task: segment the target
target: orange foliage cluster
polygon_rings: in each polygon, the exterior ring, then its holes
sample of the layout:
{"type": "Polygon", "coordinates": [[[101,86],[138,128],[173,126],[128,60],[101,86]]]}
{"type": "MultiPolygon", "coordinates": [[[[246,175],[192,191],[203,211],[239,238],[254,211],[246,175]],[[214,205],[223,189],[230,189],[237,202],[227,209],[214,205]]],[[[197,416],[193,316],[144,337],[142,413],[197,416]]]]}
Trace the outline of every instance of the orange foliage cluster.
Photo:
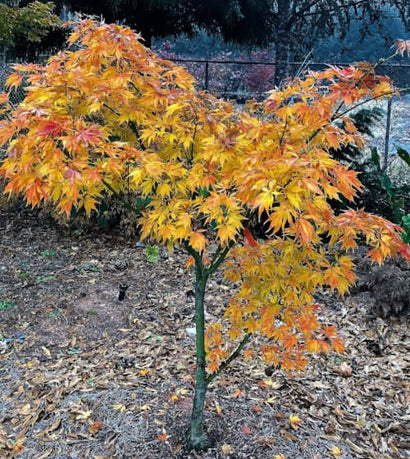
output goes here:
{"type": "MultiPolygon", "coordinates": [[[[368,98],[377,99],[394,93],[389,80],[375,75],[368,63],[342,69],[331,67],[322,72],[311,73],[279,90],[271,91],[265,101],[239,110],[232,104],[195,90],[193,78],[184,69],[158,57],[142,45],[137,36],[128,28],[85,20],[76,25],[67,50],[51,58],[46,65],[17,65],[8,82],[10,89],[27,81],[27,95],[23,103],[13,110],[5,95],[1,96],[0,143],[8,146],[0,171],[7,181],[6,193],[22,193],[31,206],[51,200],[61,212],[69,214],[73,206],[84,207],[89,215],[106,193],[132,192],[135,197],[149,197],[149,202],[140,219],[142,237],[169,246],[186,245],[211,267],[215,256],[212,247],[218,246],[217,253],[236,244],[228,254],[225,273],[227,279],[238,284],[238,294],[231,300],[225,315],[229,325],[229,337],[234,340],[246,333],[258,333],[267,339],[261,351],[267,362],[283,365],[285,369],[300,369],[306,364],[306,351],[343,351],[343,344],[333,328],[318,321],[313,293],[324,285],[343,293],[354,280],[353,263],[347,252],[355,247],[357,238],[363,234],[371,248],[370,255],[377,262],[406,250],[400,238],[398,227],[381,218],[351,210],[336,216],[327,200],[344,197],[352,201],[361,185],[355,173],[329,156],[329,149],[352,143],[362,146],[362,139],[346,115],[353,104],[368,98]],[[267,214],[271,237],[266,241],[256,241],[246,226],[251,216],[267,214]],[[330,237],[329,251],[324,251],[322,236],[330,237]],[[338,120],[344,122],[344,131],[334,123],[338,120]]],[[[225,335],[221,324],[210,324],[207,330],[207,349],[211,372],[228,356],[225,335]]]]}

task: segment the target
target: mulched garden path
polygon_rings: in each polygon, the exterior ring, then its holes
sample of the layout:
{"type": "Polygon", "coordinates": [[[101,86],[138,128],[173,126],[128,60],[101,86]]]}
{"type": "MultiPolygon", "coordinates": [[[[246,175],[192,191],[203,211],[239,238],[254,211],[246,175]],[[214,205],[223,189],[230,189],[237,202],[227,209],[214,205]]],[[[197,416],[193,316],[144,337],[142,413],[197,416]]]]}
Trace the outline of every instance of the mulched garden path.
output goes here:
{"type": "MultiPolygon", "coordinates": [[[[367,292],[341,300],[325,292],[318,298],[323,305],[322,318],[338,327],[347,344],[347,352],[342,355],[315,355],[307,372],[290,379],[279,370],[267,376],[262,362],[239,359],[209,388],[205,421],[214,445],[205,453],[188,452],[184,438],[192,404],[194,359],[192,272],[184,268],[184,253],[160,251],[159,263],[148,263],[143,246],[135,239],[127,241],[118,236],[103,234],[99,231],[71,231],[43,215],[15,204],[0,207],[0,457],[77,459],[130,458],[271,458],[282,453],[286,459],[321,458],[410,458],[410,430],[409,391],[410,345],[407,319],[380,319],[374,314],[373,301],[367,292]],[[119,284],[129,285],[124,301],[118,301],[119,284]],[[291,429],[289,415],[300,417],[300,428],[291,429]]],[[[220,315],[229,296],[229,288],[217,274],[212,280],[206,300],[208,318],[220,315]]]]}

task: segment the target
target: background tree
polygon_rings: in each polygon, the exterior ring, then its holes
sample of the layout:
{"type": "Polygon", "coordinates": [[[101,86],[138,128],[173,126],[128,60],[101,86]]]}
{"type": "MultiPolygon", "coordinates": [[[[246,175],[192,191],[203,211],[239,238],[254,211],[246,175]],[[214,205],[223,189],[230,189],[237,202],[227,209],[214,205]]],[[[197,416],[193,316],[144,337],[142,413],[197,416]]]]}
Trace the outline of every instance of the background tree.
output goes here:
{"type": "MultiPolygon", "coordinates": [[[[380,24],[385,17],[394,14],[400,17],[407,28],[410,24],[410,6],[407,0],[282,0],[275,0],[273,9],[272,18],[274,26],[271,38],[275,46],[277,63],[275,83],[279,84],[284,78],[290,74],[289,63],[291,57],[299,59],[311,51],[320,38],[338,35],[341,39],[349,30],[351,22],[353,20],[362,25],[360,33],[363,37],[369,34],[369,25],[376,23],[380,24]]],[[[391,42],[401,37],[389,37],[387,39],[391,42]]]]}
{"type": "Polygon", "coordinates": [[[35,1],[23,7],[11,5],[0,3],[0,48],[10,50],[13,56],[33,59],[44,41],[48,41],[47,47],[51,47],[50,42],[54,46],[58,46],[57,36],[51,36],[50,34],[57,29],[61,28],[62,23],[58,16],[54,14],[54,3],[43,3],[35,1]]]}
{"type": "Polygon", "coordinates": [[[64,4],[73,11],[77,11],[88,14],[102,15],[107,22],[117,22],[124,23],[132,27],[144,37],[146,46],[150,47],[153,37],[162,37],[170,35],[178,36],[184,33],[191,37],[200,28],[204,28],[212,33],[223,33],[223,38],[230,41],[255,45],[264,45],[268,43],[269,31],[271,27],[269,11],[271,7],[271,0],[233,0],[226,2],[221,2],[217,0],[186,0],[182,1],[174,0],[108,0],[104,2],[93,0],[86,2],[78,0],[57,0],[60,10],[64,4]]]}
{"type": "Polygon", "coordinates": [[[193,78],[182,68],[159,58],[142,44],[130,29],[86,20],[77,25],[69,40],[70,49],[51,58],[45,66],[31,64],[14,66],[17,72],[9,77],[8,86],[15,89],[25,78],[29,85],[25,101],[16,108],[9,106],[6,93],[1,96],[0,145],[6,145],[7,153],[0,167],[0,173],[7,180],[6,193],[22,193],[33,207],[47,200],[68,216],[73,207],[83,207],[89,215],[108,192],[122,197],[128,209],[139,214],[141,237],[171,248],[181,246],[189,256],[186,265],[195,267],[196,378],[189,440],[196,449],[205,448],[208,441],[203,425],[203,409],[208,386],[244,349],[255,335],[255,350],[246,349],[245,356],[259,355],[267,362],[291,372],[305,368],[308,352],[343,351],[343,343],[332,326],[320,322],[313,294],[325,285],[344,294],[354,280],[353,263],[348,251],[354,248],[358,237],[363,234],[371,248],[368,255],[380,263],[389,255],[408,254],[408,247],[400,240],[399,227],[379,217],[360,211],[349,210],[336,216],[327,199],[342,197],[352,201],[361,185],[355,173],[331,158],[328,150],[349,143],[361,144],[361,137],[346,116],[351,105],[365,98],[377,99],[393,93],[388,78],[376,77],[370,64],[344,69],[332,68],[296,81],[280,91],[273,91],[263,103],[240,111],[231,104],[195,90],[193,78]],[[217,323],[205,323],[204,304],[207,282],[216,270],[223,267],[226,278],[237,286],[222,318],[217,323]],[[268,240],[256,241],[247,227],[253,216],[266,214],[270,228],[268,240]],[[144,209],[137,208],[138,198],[147,201],[144,209]],[[345,122],[345,131],[334,124],[338,120],[345,122]],[[327,237],[330,249],[325,250],[322,240],[327,237]]]}
{"type": "MultiPolygon", "coordinates": [[[[360,32],[362,36],[368,35],[370,25],[376,23],[380,25],[386,16],[399,16],[405,25],[409,27],[410,7],[407,0],[232,0],[224,2],[217,0],[110,0],[105,2],[93,1],[84,3],[78,0],[58,0],[72,9],[87,13],[103,15],[108,22],[117,21],[125,23],[133,27],[145,37],[146,45],[151,46],[151,38],[184,33],[192,36],[198,27],[220,35],[224,40],[252,47],[258,46],[265,47],[275,45],[277,64],[275,84],[279,84],[290,73],[289,60],[302,58],[311,51],[322,37],[336,36],[342,37],[348,32],[352,20],[363,25],[360,32]]],[[[391,42],[400,37],[389,37],[387,41],[391,42]]]]}

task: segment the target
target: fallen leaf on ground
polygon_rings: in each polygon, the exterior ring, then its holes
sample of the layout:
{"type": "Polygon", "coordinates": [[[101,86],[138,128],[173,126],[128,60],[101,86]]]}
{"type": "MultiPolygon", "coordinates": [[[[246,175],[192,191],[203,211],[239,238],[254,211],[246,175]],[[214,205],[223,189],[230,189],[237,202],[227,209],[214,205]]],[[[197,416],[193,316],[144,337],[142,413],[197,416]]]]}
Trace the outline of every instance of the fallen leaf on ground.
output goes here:
{"type": "Polygon", "coordinates": [[[289,417],[289,421],[291,426],[294,430],[297,430],[301,423],[300,418],[298,416],[294,415],[290,415],[289,417]]]}
{"type": "Polygon", "coordinates": [[[348,377],[352,375],[352,367],[345,362],[342,362],[339,368],[336,368],[334,371],[339,374],[340,374],[345,377],[348,377]]]}
{"type": "Polygon", "coordinates": [[[230,455],[234,453],[234,450],[232,446],[228,444],[223,444],[221,448],[222,452],[226,455],[230,455]]]}
{"type": "Polygon", "coordinates": [[[101,428],[103,424],[101,421],[96,421],[92,423],[88,430],[90,434],[96,434],[101,428]]]}

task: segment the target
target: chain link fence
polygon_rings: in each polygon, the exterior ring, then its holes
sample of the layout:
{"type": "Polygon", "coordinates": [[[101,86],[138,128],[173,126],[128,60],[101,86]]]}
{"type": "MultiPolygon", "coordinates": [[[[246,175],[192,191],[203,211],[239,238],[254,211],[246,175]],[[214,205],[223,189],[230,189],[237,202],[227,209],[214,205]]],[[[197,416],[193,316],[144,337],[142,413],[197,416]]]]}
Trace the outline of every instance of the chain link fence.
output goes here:
{"type": "MultiPolygon", "coordinates": [[[[216,60],[200,60],[180,58],[171,60],[185,67],[196,78],[198,88],[210,91],[221,97],[239,100],[263,97],[264,93],[274,87],[275,62],[267,61],[216,60]]],[[[398,88],[408,88],[410,84],[410,65],[399,63],[380,65],[377,70],[378,74],[389,76],[398,88]]],[[[346,63],[289,62],[290,75],[295,76],[301,74],[304,70],[309,69],[315,71],[320,71],[331,65],[344,67],[352,64],[346,63]]]]}
{"type": "MultiPolygon", "coordinates": [[[[185,67],[196,79],[198,89],[204,89],[220,97],[234,100],[239,103],[243,103],[250,99],[262,99],[267,91],[274,87],[275,63],[267,61],[213,60],[206,60],[184,59],[171,59],[176,63],[185,67]]],[[[402,94],[401,98],[394,97],[391,103],[379,102],[386,114],[385,118],[376,128],[376,145],[386,158],[395,151],[397,145],[410,151],[410,65],[399,63],[378,66],[378,73],[389,76],[397,87],[407,88],[402,94]]],[[[289,65],[292,75],[297,75],[306,69],[317,71],[327,68],[329,63],[315,63],[291,62],[289,65]]],[[[7,62],[4,54],[0,58],[0,92],[4,91],[6,78],[12,71],[11,63],[7,62]]],[[[25,92],[23,87],[19,87],[16,91],[12,91],[11,97],[12,103],[17,103],[24,99],[25,92]]],[[[351,65],[347,63],[336,63],[330,65],[344,66],[351,65]]],[[[43,55],[42,60],[46,60],[43,55]]]]}

